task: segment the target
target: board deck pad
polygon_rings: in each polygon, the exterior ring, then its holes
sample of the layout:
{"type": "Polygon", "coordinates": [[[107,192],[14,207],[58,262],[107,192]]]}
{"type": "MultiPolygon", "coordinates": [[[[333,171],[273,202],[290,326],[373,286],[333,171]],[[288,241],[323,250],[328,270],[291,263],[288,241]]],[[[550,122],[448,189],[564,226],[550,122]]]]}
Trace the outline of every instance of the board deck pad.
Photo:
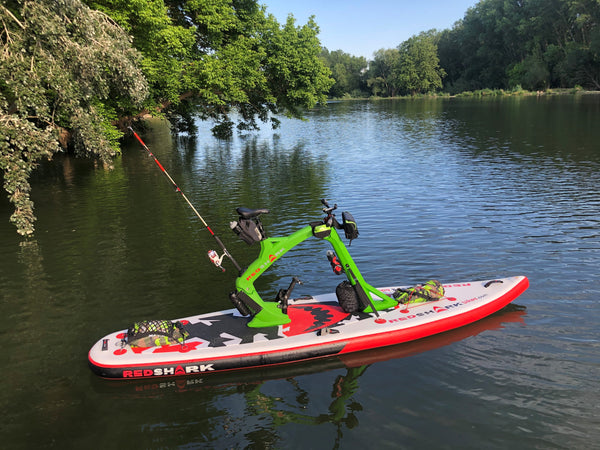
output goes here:
{"type": "MultiPolygon", "coordinates": [[[[255,328],[247,327],[251,317],[245,317],[233,309],[179,319],[189,335],[184,343],[151,347],[132,347],[127,344],[125,330],[111,334],[98,341],[90,350],[88,358],[91,369],[100,376],[110,378],[141,378],[198,374],[275,365],[355,352],[410,341],[464,326],[498,311],[528,288],[528,279],[523,276],[492,280],[449,284],[445,285],[445,296],[437,301],[399,306],[379,312],[379,319],[372,313],[348,314],[340,307],[334,294],[291,300],[287,310],[291,323],[275,327],[255,328]]],[[[398,287],[379,288],[388,295],[392,294],[398,287]]]]}

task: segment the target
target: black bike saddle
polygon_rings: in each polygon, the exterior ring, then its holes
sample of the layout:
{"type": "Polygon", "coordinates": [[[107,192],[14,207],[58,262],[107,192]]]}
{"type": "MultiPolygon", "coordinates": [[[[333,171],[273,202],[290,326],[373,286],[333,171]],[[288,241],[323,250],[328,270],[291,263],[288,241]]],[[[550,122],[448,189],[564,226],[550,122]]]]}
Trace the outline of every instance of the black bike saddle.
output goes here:
{"type": "Polygon", "coordinates": [[[262,214],[268,214],[269,210],[265,208],[256,209],[252,209],[243,207],[240,207],[236,209],[236,210],[240,217],[246,219],[250,219],[256,217],[257,217],[262,214]]]}

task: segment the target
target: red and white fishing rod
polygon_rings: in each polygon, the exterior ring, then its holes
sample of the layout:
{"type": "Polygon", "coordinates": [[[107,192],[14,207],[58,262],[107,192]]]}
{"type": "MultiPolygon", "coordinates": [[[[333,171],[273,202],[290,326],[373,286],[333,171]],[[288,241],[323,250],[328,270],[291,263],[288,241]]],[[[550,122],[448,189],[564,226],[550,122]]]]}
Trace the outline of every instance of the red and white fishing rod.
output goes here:
{"type": "Polygon", "coordinates": [[[208,250],[208,256],[212,263],[223,271],[225,271],[221,264],[224,257],[227,256],[241,275],[243,271],[239,265],[226,248],[220,239],[212,230],[206,222],[176,183],[159,161],[146,145],[137,133],[133,129],[132,127],[129,127],[132,133],[151,157],[163,173],[181,195],[186,202],[200,220],[204,226],[215,239],[223,251],[223,255],[219,256],[215,250],[208,250]]]}

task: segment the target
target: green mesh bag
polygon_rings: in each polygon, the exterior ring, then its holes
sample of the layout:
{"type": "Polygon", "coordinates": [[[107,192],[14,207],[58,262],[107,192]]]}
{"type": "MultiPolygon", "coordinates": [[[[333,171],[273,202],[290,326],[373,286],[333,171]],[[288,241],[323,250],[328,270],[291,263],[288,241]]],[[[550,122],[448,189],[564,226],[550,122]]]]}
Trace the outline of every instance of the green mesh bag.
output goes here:
{"type": "Polygon", "coordinates": [[[400,303],[407,304],[434,301],[438,300],[444,296],[444,289],[442,284],[436,280],[430,280],[424,284],[404,289],[400,288],[394,292],[393,297],[400,303]]]}
{"type": "Polygon", "coordinates": [[[133,347],[149,347],[170,345],[177,344],[183,344],[189,335],[180,322],[174,322],[167,320],[147,320],[133,323],[128,329],[127,336],[127,343],[133,347]]]}

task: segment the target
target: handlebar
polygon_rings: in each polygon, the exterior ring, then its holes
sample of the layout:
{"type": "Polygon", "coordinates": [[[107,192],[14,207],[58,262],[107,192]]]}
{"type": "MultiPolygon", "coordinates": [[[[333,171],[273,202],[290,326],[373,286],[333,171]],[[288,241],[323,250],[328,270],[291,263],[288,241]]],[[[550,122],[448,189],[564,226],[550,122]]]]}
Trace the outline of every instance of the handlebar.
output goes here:
{"type": "Polygon", "coordinates": [[[323,212],[329,215],[331,215],[332,212],[337,209],[337,204],[333,204],[335,205],[332,207],[330,207],[328,201],[325,199],[321,199],[321,203],[324,205],[323,212]]]}
{"type": "Polygon", "coordinates": [[[325,206],[322,210],[326,215],[324,219],[324,223],[329,226],[333,226],[337,228],[340,228],[339,224],[335,218],[333,211],[337,209],[337,204],[334,204],[333,207],[330,207],[329,204],[326,199],[321,199],[321,203],[325,206]]]}

